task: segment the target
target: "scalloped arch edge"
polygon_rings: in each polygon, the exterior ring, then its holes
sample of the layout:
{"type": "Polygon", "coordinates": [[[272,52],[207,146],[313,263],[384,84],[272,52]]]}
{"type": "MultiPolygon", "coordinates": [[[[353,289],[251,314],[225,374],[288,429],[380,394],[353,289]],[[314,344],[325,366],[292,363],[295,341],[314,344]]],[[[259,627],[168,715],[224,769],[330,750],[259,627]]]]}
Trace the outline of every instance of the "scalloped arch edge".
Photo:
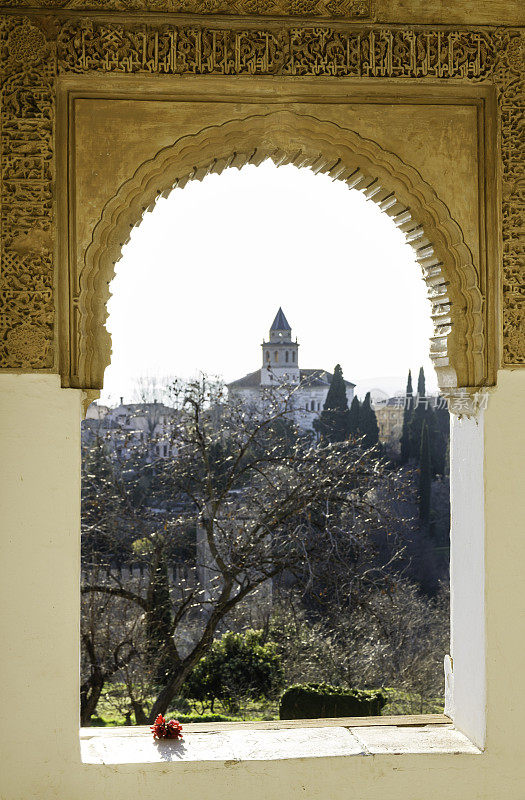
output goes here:
{"type": "Polygon", "coordinates": [[[430,350],[441,390],[446,392],[458,387],[478,387],[487,385],[483,300],[478,274],[460,228],[436,193],[415,168],[371,140],[364,138],[354,131],[310,115],[286,110],[253,115],[207,127],[180,138],[140,165],[105,205],[86,252],[80,275],[80,290],[76,309],[77,363],[72,364],[67,384],[93,392],[102,389],[104,372],[111,358],[111,338],[105,327],[110,283],[123,246],[129,239],[130,232],[154,206],[158,198],[186,185],[191,180],[202,180],[206,175],[271,159],[277,165],[290,164],[326,174],[361,192],[391,218],[414,249],[428,289],[434,327],[430,350]]]}

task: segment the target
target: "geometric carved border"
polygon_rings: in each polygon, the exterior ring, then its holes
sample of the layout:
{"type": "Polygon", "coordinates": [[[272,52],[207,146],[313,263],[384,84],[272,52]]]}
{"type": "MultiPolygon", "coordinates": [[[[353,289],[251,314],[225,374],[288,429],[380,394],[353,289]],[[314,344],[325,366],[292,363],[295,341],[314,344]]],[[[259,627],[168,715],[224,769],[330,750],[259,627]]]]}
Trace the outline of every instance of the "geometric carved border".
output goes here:
{"type": "MultiPolygon", "coordinates": [[[[239,27],[222,18],[190,25],[156,21],[138,24],[131,14],[98,20],[94,12],[90,18],[35,17],[0,16],[1,189],[0,367],[18,369],[57,369],[54,322],[55,297],[54,154],[56,83],[58,74],[237,75],[319,76],[389,79],[413,83],[431,79],[491,83],[497,87],[499,109],[502,187],[502,218],[503,364],[525,365],[525,249],[522,223],[525,217],[525,134],[522,122],[525,112],[523,33],[510,29],[459,30],[444,26],[440,29],[349,24],[335,28],[281,22],[277,27],[253,16],[239,27]]],[[[169,3],[155,0],[156,10],[169,10],[169,3]]],[[[328,3],[318,6],[337,10],[338,5],[328,3]]],[[[301,13],[301,2],[293,6],[301,13]]]]}
{"type": "Polygon", "coordinates": [[[153,206],[158,197],[210,173],[220,173],[226,168],[260,163],[269,157],[277,164],[291,164],[327,174],[362,192],[392,218],[414,248],[428,286],[434,324],[431,352],[441,388],[479,385],[486,376],[482,314],[483,302],[471,253],[465,243],[459,226],[453,221],[447,208],[417,171],[374,142],[336,124],[292,111],[277,111],[224,122],[183,137],[143,164],[105,206],[85,258],[85,265],[78,279],[79,297],[74,307],[78,316],[74,329],[78,331],[78,354],[77,385],[94,389],[102,388],[104,371],[110,360],[110,338],[104,325],[110,282],[114,275],[114,266],[133,227],[140,222],[145,211],[153,206]]]}

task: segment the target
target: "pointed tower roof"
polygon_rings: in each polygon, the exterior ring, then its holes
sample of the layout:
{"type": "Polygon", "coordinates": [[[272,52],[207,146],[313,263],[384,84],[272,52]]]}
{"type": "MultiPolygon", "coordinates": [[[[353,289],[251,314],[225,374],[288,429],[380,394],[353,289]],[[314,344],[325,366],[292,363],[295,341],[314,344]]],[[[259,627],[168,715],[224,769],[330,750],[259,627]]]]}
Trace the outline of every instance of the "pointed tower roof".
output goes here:
{"type": "Polygon", "coordinates": [[[287,321],[281,307],[279,309],[273,322],[271,326],[270,330],[284,331],[285,330],[291,330],[291,327],[287,321]]]}

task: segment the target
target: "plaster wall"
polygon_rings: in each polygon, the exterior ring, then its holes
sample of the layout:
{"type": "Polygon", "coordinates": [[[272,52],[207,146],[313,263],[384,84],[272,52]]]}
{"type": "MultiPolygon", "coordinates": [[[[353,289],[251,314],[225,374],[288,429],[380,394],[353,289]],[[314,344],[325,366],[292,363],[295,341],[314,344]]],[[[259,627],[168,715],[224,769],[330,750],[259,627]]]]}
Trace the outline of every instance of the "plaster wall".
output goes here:
{"type": "Polygon", "coordinates": [[[412,0],[375,0],[375,19],[379,22],[388,22],[420,24],[441,23],[446,19],[447,23],[510,25],[523,25],[525,17],[523,5],[519,0],[492,0],[481,2],[474,0],[427,0],[423,3],[412,0]]]}
{"type": "MultiPolygon", "coordinates": [[[[496,800],[523,800],[525,780],[523,719],[525,715],[525,697],[522,691],[522,666],[525,658],[523,568],[525,557],[525,495],[520,481],[525,447],[522,417],[525,371],[501,371],[480,426],[484,442],[483,476],[484,496],[477,493],[474,504],[482,503],[484,513],[486,677],[487,738],[485,754],[384,755],[262,761],[96,765],[81,763],[78,738],[79,530],[80,421],[82,392],[60,389],[57,375],[0,375],[0,481],[3,516],[0,562],[0,635],[3,646],[0,679],[0,749],[3,761],[0,782],[1,800],[66,800],[151,798],[174,793],[190,798],[236,800],[311,797],[337,799],[355,797],[380,800],[496,800]]],[[[480,597],[477,554],[462,576],[462,598],[480,597]]],[[[457,617],[455,635],[466,655],[471,635],[470,619],[457,617]]],[[[458,467],[462,481],[477,467],[471,458],[458,467]]],[[[456,684],[456,714],[469,705],[456,684]]],[[[456,648],[454,669],[457,676],[461,654],[456,648]]],[[[454,530],[460,539],[469,532],[454,530]]],[[[465,680],[461,692],[469,688],[465,680]]]]}
{"type": "Polygon", "coordinates": [[[468,733],[478,746],[483,747],[485,740],[486,678],[484,669],[477,668],[485,659],[484,566],[484,419],[482,410],[478,418],[461,418],[451,415],[450,462],[451,509],[451,643],[453,695],[458,698],[457,708],[452,698],[451,708],[446,711],[453,716],[457,726],[468,733]]]}

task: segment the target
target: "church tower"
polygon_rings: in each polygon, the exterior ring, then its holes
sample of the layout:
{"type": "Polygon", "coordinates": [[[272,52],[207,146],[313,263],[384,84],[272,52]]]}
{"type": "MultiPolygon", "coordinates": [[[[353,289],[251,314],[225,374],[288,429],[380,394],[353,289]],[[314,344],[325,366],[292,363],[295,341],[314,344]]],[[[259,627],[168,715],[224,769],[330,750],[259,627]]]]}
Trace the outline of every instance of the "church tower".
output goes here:
{"type": "Polygon", "coordinates": [[[300,374],[298,362],[298,343],[292,341],[291,328],[281,308],[280,307],[270,329],[268,341],[262,343],[262,351],[263,363],[261,371],[261,385],[274,385],[280,383],[287,383],[298,384],[300,380],[300,374]]]}

